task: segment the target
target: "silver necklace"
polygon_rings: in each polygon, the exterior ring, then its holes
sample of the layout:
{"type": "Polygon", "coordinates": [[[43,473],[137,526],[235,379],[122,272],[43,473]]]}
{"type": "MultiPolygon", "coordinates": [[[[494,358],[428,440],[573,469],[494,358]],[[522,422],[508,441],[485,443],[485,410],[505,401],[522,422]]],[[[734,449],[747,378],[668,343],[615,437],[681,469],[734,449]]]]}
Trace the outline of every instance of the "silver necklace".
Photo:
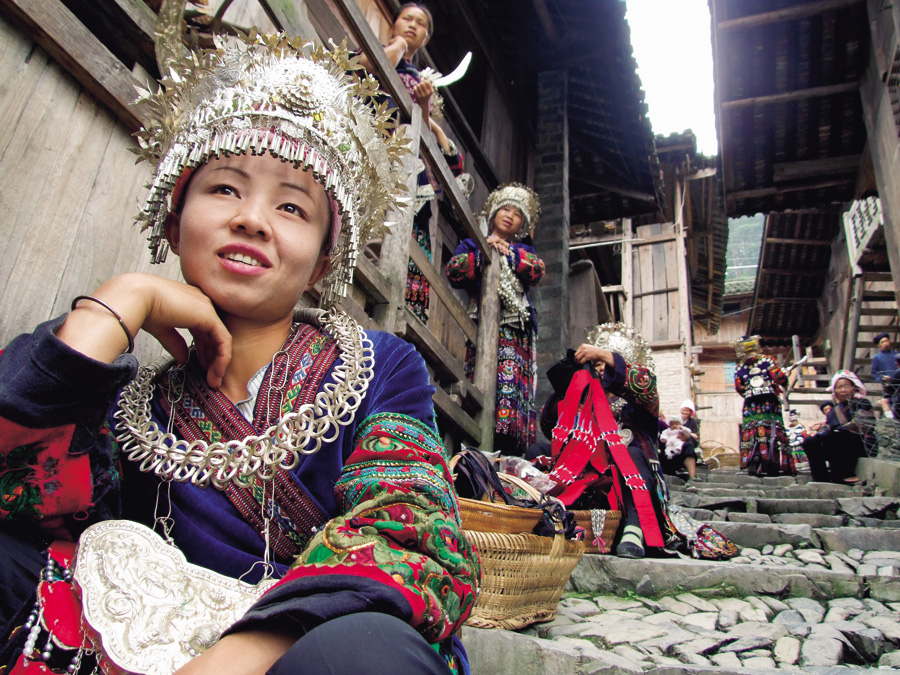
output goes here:
{"type": "Polygon", "coordinates": [[[351,424],[373,378],[375,362],[372,344],[356,321],[338,310],[302,310],[298,319],[325,329],[337,342],[342,363],[334,368],[330,381],[325,384],[313,401],[284,416],[261,435],[250,435],[242,440],[210,443],[201,440],[190,442],[178,438],[170,431],[163,432],[152,419],[150,412],[156,378],[164,369],[159,366],[141,366],[136,378],[123,389],[115,415],[117,436],[124,455],[131,461],[137,462],[141,471],[154,474],[166,480],[189,482],[202,487],[212,485],[223,491],[230,482],[245,488],[256,478],[267,481],[275,477],[279,468],[291,471],[298,463],[300,454],[315,454],[324,442],[330,442],[337,438],[339,427],[351,424]]]}

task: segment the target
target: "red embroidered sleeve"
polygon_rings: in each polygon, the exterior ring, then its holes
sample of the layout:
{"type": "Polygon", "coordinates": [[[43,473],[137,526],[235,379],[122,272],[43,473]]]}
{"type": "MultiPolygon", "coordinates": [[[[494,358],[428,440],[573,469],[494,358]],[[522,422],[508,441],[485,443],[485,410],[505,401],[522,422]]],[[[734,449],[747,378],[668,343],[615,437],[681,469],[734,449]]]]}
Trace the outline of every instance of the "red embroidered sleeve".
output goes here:
{"type": "Polygon", "coordinates": [[[622,391],[617,393],[623,398],[635,405],[642,407],[655,417],[659,416],[659,400],[656,377],[654,373],[646,367],[626,361],[625,385],[622,391]]]}
{"type": "Polygon", "coordinates": [[[534,286],[541,280],[546,271],[545,263],[534,253],[528,251],[520,245],[513,245],[510,250],[510,254],[514,272],[516,275],[525,286],[534,286]]]}
{"type": "Polygon", "coordinates": [[[476,252],[470,252],[456,254],[451,258],[446,267],[445,272],[451,284],[455,287],[463,286],[478,282],[480,280],[482,271],[479,258],[476,252]]]}

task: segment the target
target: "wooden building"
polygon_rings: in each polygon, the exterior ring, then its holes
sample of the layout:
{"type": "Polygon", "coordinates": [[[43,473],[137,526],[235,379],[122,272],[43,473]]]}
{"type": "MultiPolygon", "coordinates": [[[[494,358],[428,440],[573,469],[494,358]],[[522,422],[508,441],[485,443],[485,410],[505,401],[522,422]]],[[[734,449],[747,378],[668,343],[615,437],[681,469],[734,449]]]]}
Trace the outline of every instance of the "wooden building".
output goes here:
{"type": "MultiPolygon", "coordinates": [[[[474,384],[462,373],[465,337],[483,345],[496,342],[497,264],[488,267],[483,320],[477,326],[466,315],[464,298],[447,284],[442,269],[461,237],[474,237],[490,255],[473,213],[497,184],[515,179],[535,187],[544,206],[534,244],[549,268],[546,279],[534,292],[540,323],[538,359],[541,373],[582,337],[571,333],[610,317],[630,319],[664,358],[669,349],[674,397],[690,393],[691,332],[688,278],[695,280],[694,305],[711,326],[717,321],[723,253],[720,222],[707,212],[716,192],[706,182],[715,170],[684,159],[694,154],[679,147],[667,154],[677,180],[665,186],[631,50],[623,3],[618,0],[571,0],[565,3],[455,0],[432,4],[437,34],[421,54],[420,65],[449,73],[469,50],[475,57],[464,79],[444,91],[445,128],[463,152],[475,189],[468,201],[447,169],[431,133],[421,133],[421,115],[381,52],[398,0],[209,0],[208,6],[187,5],[187,43],[202,44],[213,30],[254,26],[323,41],[343,41],[373,56],[378,77],[394,98],[424,161],[432,168],[442,190],[431,223],[432,261],[410,236],[412,213],[399,214],[400,226],[367,250],[344,308],[366,326],[392,331],[416,345],[425,357],[437,388],[435,404],[446,443],[490,446],[496,350],[480,350],[474,384]],[[431,282],[429,321],[424,325],[404,305],[406,270],[411,258],[431,282]],[[610,246],[574,247],[599,229],[620,242],[610,246]]],[[[146,87],[158,74],[153,38],[161,0],[0,0],[0,205],[4,213],[0,251],[0,342],[5,343],[18,333],[67,310],[72,297],[90,291],[113,274],[130,270],[151,271],[142,235],[131,224],[149,178],[148,166],[134,163],[132,135],[147,112],[132,105],[136,85],[146,87]]],[[[139,336],[139,354],[148,359],[161,351],[151,338],[139,336]]],[[[152,271],[175,279],[180,273],[172,260],[152,271]]],[[[411,185],[415,180],[415,157],[407,168],[411,185]]],[[[539,401],[548,388],[541,377],[539,401]]]]}
{"type": "MultiPolygon", "coordinates": [[[[837,368],[848,367],[868,375],[874,335],[885,331],[898,338],[897,294],[900,288],[900,200],[897,149],[900,126],[897,70],[900,66],[900,8],[878,0],[711,0],[718,119],[726,212],[729,217],[765,213],[764,235],[754,294],[747,313],[746,333],[756,333],[787,362],[809,353],[813,367],[800,372],[789,406],[806,404],[800,414],[814,420],[818,412],[811,406],[827,397],[826,380],[837,368]]],[[[870,385],[870,394],[880,394],[880,386],[870,385]]]]}

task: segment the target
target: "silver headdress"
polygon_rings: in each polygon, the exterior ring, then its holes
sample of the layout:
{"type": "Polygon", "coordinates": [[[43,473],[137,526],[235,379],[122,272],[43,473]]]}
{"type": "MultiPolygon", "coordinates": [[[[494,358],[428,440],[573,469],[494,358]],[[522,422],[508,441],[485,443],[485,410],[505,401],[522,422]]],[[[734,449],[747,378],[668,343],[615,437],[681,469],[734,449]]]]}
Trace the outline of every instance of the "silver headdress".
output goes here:
{"type": "Polygon", "coordinates": [[[540,211],[540,204],[537,194],[531,189],[519,183],[507,183],[494,190],[486,200],[481,214],[489,229],[494,217],[499,209],[505,206],[512,206],[518,208],[523,214],[524,222],[520,232],[523,236],[532,231],[539,217],[540,211]]]}
{"type": "Polygon", "coordinates": [[[588,330],[586,337],[587,342],[593,345],[619,354],[629,362],[636,363],[651,370],[655,368],[651,348],[641,335],[621,322],[600,324],[588,330]]]}
{"type": "Polygon", "coordinates": [[[396,206],[405,206],[403,172],[396,169],[409,141],[398,129],[386,105],[368,101],[380,91],[373,77],[349,72],[360,68],[344,47],[333,47],[331,51],[315,45],[307,55],[300,50],[309,45],[282,35],[263,35],[253,31],[236,45],[217,43],[217,48],[189,55],[172,65],[159,93],[140,92],[152,111],[152,122],[137,134],[142,149],[137,153],[157,169],[148,196],[137,221],[146,229],[153,262],[163,262],[169,247],[162,234],[167,215],[181,206],[172,202],[183,188],[179,179],[211,158],[231,154],[269,154],[313,172],[332,203],[331,259],[322,304],[330,305],[343,295],[352,278],[359,247],[390,224],[385,222],[386,211],[396,206]]]}
{"type": "Polygon", "coordinates": [[[760,339],[759,335],[747,336],[746,335],[741,338],[731,341],[730,344],[735,351],[736,357],[742,360],[752,353],[759,353],[760,345],[760,339]]]}

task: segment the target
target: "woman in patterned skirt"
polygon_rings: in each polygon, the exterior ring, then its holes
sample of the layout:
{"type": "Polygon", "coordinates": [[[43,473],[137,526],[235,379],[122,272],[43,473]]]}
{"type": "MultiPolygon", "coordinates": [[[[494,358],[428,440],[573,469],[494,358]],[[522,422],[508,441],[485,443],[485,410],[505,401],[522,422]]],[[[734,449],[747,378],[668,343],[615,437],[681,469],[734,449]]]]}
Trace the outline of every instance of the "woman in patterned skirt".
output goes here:
{"type": "MultiPolygon", "coordinates": [[[[545,273],[545,266],[530,244],[530,234],[537,219],[540,208],[537,196],[532,190],[522,185],[511,183],[500,187],[489,195],[481,215],[489,225],[487,243],[501,253],[500,301],[501,305],[494,438],[494,449],[506,454],[523,455],[536,438],[536,410],[534,401],[536,388],[535,343],[537,328],[535,309],[527,293],[528,288],[537,284],[545,273]]],[[[483,261],[474,239],[464,239],[457,248],[445,271],[452,286],[466,289],[471,297],[469,315],[477,320],[483,265],[483,261]]],[[[474,369],[475,346],[467,341],[466,371],[471,380],[474,369]]]]}
{"type": "Polygon", "coordinates": [[[796,467],[784,426],[780,396],[787,382],[787,375],[771,358],[760,353],[758,336],[744,337],[735,344],[737,355],[744,360],[735,372],[735,389],[744,399],[740,446],[741,468],[746,469],[750,475],[796,475],[796,467]]]}

